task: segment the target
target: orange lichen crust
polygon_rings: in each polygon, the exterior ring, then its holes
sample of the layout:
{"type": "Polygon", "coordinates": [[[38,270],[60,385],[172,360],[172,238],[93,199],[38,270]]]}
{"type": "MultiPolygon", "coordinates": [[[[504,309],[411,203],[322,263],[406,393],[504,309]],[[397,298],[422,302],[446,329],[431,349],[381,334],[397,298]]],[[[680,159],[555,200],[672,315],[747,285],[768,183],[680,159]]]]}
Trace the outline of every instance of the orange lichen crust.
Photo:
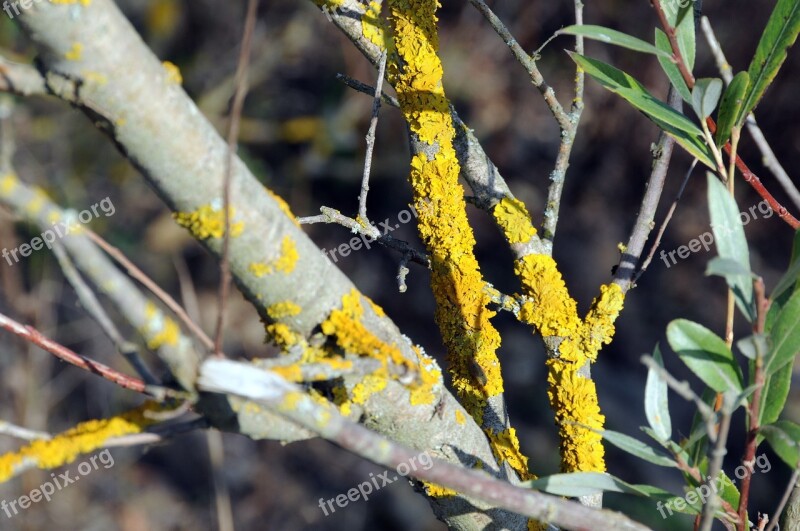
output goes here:
{"type": "Polygon", "coordinates": [[[605,419],[600,412],[594,381],[581,376],[578,371],[584,364],[593,362],[603,344],[609,344],[614,333],[614,322],[623,306],[624,294],[617,284],[601,286],[601,292],[584,320],[579,319],[576,301],[571,298],[554,260],[545,255],[529,255],[517,260],[515,271],[523,286],[524,294],[533,299],[524,303],[519,315],[521,320],[534,326],[547,339],[560,341],[557,346],[558,355],[547,361],[548,368],[549,398],[560,431],[562,472],[589,471],[605,472],[604,453],[600,435],[580,425],[601,430],[605,419]]]}
{"type": "Polygon", "coordinates": [[[142,406],[126,413],[111,418],[84,422],[48,440],[37,440],[13,452],[0,456],[0,482],[4,482],[13,477],[18,467],[31,463],[41,469],[52,469],[71,463],[80,455],[92,452],[103,447],[110,438],[139,433],[156,421],[145,415],[149,411],[157,411],[161,409],[161,405],[154,403],[147,403],[142,406]]]}
{"type": "Polygon", "coordinates": [[[414,203],[431,207],[418,210],[418,229],[431,257],[431,286],[437,304],[436,320],[447,348],[453,384],[465,409],[482,425],[488,399],[503,394],[503,384],[496,352],[500,344],[500,336],[489,320],[495,315],[488,308],[489,298],[473,252],[475,240],[467,218],[463,189],[458,180],[460,168],[453,145],[454,129],[449,106],[442,84],[443,68],[437,53],[438,41],[436,9],[439,3],[431,0],[389,0],[395,51],[400,61],[390,64],[390,78],[397,92],[401,109],[413,135],[431,147],[430,153],[418,152],[412,157],[410,179],[414,194],[414,203]]]}

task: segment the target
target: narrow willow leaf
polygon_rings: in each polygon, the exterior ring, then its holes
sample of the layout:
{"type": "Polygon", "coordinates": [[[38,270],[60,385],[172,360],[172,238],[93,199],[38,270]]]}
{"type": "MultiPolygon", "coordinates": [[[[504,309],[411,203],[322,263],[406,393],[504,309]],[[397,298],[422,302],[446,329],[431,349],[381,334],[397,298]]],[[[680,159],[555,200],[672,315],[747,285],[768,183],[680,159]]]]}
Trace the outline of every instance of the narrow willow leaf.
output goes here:
{"type": "Polygon", "coordinates": [[[617,432],[609,430],[600,430],[596,432],[601,434],[605,440],[614,446],[641,459],[660,466],[671,467],[677,467],[678,465],[673,459],[642,442],[630,436],[617,432]]]}
{"type": "Polygon", "coordinates": [[[535,490],[553,495],[573,497],[585,496],[605,492],[616,492],[634,494],[641,496],[649,496],[648,491],[640,489],[636,486],[627,483],[607,473],[595,472],[575,472],[551,475],[523,483],[523,485],[535,490]]]}
{"type": "Polygon", "coordinates": [[[667,58],[671,58],[671,53],[664,51],[645,41],[622,32],[605,27],[596,25],[571,25],[557,31],[556,34],[562,34],[577,35],[611,44],[632,50],[667,58]]]}
{"type": "Polygon", "coordinates": [[[705,275],[710,276],[715,275],[725,277],[731,276],[735,277],[740,276],[751,276],[751,273],[739,262],[730,258],[714,257],[707,265],[705,275]]]}
{"type": "Polygon", "coordinates": [[[797,467],[800,460],[800,446],[797,441],[800,441],[800,426],[788,421],[777,421],[775,423],[761,427],[759,433],[765,437],[774,451],[789,467],[793,468],[797,467]]]}
{"type": "Polygon", "coordinates": [[[708,386],[718,392],[734,391],[741,392],[743,388],[743,379],[740,367],[736,363],[732,353],[723,340],[702,325],[683,319],[672,320],[667,329],[667,336],[670,346],[687,366],[708,386]]]}
{"type": "Polygon", "coordinates": [[[796,354],[800,351],[800,291],[796,291],[785,304],[776,318],[775,322],[770,331],[772,346],[764,361],[764,370],[766,375],[770,376],[787,363],[795,358],[796,354]]]}
{"type": "Polygon", "coordinates": [[[788,48],[792,46],[800,31],[800,2],[796,0],[778,0],[762,35],[748,70],[750,81],[750,86],[747,92],[738,118],[736,123],[742,124],[747,115],[754,109],[768,87],[774,79],[786,58],[788,48]]]}
{"type": "MultiPolygon", "coordinates": [[[[645,411],[648,422],[659,440],[666,441],[670,439],[672,431],[671,421],[668,404],[667,384],[657,371],[651,368],[649,368],[645,390],[645,411]]],[[[656,345],[653,354],[653,358],[656,364],[663,368],[663,362],[659,347],[656,345]]]]}
{"type": "MultiPolygon", "coordinates": [[[[720,257],[737,261],[746,271],[751,272],[748,247],[744,232],[739,210],[734,199],[726,187],[712,174],[708,172],[708,198],[712,230],[715,238],[715,244],[720,257]]],[[[755,305],[751,275],[725,276],[729,286],[734,293],[737,305],[746,318],[752,323],[755,319],[755,305]]]]}
{"type": "Polygon", "coordinates": [[[671,59],[671,47],[668,36],[657,27],[655,30],[655,44],[657,48],[670,54],[669,59],[658,55],[658,60],[663,70],[672,84],[679,93],[685,102],[691,104],[691,93],[677,65],[671,59]]]}
{"type": "Polygon", "coordinates": [[[679,144],[690,153],[711,168],[715,167],[712,154],[704,142],[702,131],[699,127],[683,114],[679,113],[649,93],[646,88],[630,75],[612,66],[597,60],[589,58],[573,52],[568,52],[571,57],[584,71],[609,90],[621,96],[643,113],[667,133],[674,137],[679,144]]]}
{"type": "Polygon", "coordinates": [[[713,113],[719,101],[723,87],[723,83],[721,79],[715,78],[702,78],[697,80],[692,90],[692,104],[693,108],[700,119],[704,120],[713,113]]]}
{"type": "Polygon", "coordinates": [[[721,147],[726,144],[730,137],[733,126],[736,125],[736,120],[740,113],[744,100],[745,93],[749,86],[749,76],[747,72],[739,72],[732,80],[726,89],[722,97],[718,114],[717,129],[715,139],[717,146],[721,147]]]}
{"type": "Polygon", "coordinates": [[[693,2],[684,0],[661,0],[662,9],[669,23],[676,31],[679,49],[690,71],[693,69],[696,51],[694,15],[693,10],[693,2]]]}
{"type": "Polygon", "coordinates": [[[745,357],[751,360],[755,360],[759,353],[763,356],[769,351],[769,347],[767,339],[763,334],[753,334],[737,341],[736,344],[738,348],[745,357]]]}
{"type": "Polygon", "coordinates": [[[789,267],[787,271],[782,277],[774,289],[770,296],[772,307],[782,294],[790,289],[796,290],[800,285],[797,281],[800,276],[800,251],[800,229],[794,235],[792,255],[789,267]]]}
{"type": "Polygon", "coordinates": [[[759,424],[762,425],[773,423],[778,419],[786,403],[789,393],[794,363],[792,359],[789,363],[778,369],[771,375],[766,377],[762,391],[759,418],[759,424]]]}

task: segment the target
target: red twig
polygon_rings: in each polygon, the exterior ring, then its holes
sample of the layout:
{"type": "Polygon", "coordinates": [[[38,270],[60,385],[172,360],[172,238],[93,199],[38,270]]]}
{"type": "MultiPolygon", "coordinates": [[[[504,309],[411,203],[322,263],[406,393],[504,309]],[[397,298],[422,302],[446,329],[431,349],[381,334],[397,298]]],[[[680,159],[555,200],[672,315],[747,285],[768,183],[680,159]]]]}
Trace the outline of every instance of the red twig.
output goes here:
{"type": "Polygon", "coordinates": [[[146,389],[145,382],[137,378],[126,375],[112,368],[81,355],[46,337],[33,327],[24,325],[0,313],[0,327],[40,347],[60,359],[80,368],[99,375],[106,379],[115,383],[121,387],[141,393],[149,394],[146,389]]]}
{"type": "MultiPolygon", "coordinates": [[[[800,222],[768,192],[757,175],[752,172],[740,157],[736,155],[735,165],[742,173],[744,179],[761,197],[767,201],[773,211],[777,213],[779,217],[796,230],[800,227],[800,222]]],[[[670,25],[662,8],[660,0],[650,0],[653,7],[656,11],[660,22],[669,39],[673,54],[673,59],[676,63],[690,91],[695,86],[695,80],[687,66],[679,48],[676,29],[670,25]]],[[[709,116],[705,121],[713,134],[716,130],[716,122],[709,116]]],[[[731,145],[728,141],[724,147],[726,153],[731,154],[731,145]]]]}
{"type": "MultiPolygon", "coordinates": [[[[750,487],[757,446],[757,436],[759,428],[759,414],[761,398],[761,391],[764,384],[763,357],[761,352],[757,352],[754,364],[754,384],[757,386],[754,391],[749,405],[748,418],[748,428],[745,452],[742,462],[746,471],[740,487],[740,501],[738,509],[739,517],[739,531],[745,531],[747,518],[747,508],[749,499],[750,487]]],[[[754,333],[759,334],[763,333],[766,316],[769,306],[769,302],[765,295],[765,290],[763,279],[759,278],[753,282],[757,307],[757,319],[753,326],[754,333]]]]}

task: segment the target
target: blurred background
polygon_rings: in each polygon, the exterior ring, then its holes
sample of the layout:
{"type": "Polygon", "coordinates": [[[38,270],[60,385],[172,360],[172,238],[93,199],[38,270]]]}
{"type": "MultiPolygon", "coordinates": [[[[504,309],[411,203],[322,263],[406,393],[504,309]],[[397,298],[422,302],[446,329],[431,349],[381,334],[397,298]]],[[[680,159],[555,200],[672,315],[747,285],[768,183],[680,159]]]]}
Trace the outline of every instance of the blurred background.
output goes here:
{"type": "MultiPolygon", "coordinates": [[[[376,71],[310,1],[274,0],[261,3],[252,54],[251,86],[243,114],[240,154],[264,184],[287,200],[297,216],[314,215],[325,205],[355,216],[372,100],[335,80],[338,72],[374,85],[376,71]]],[[[177,271],[185,266],[194,284],[205,330],[211,334],[216,316],[217,263],[180,228],[141,177],[83,115],[52,99],[17,99],[12,120],[17,144],[14,162],[22,181],[43,187],[61,206],[82,209],[108,196],[116,208],[114,216],[95,218],[90,225],[180,301],[177,271]]],[[[283,445],[224,434],[225,472],[236,529],[332,529],[441,530],[426,501],[401,480],[326,517],[318,506],[383,469],[319,440],[283,445]]],[[[617,244],[628,239],[651,166],[650,146],[657,138],[657,128],[622,100],[587,79],[586,106],[568,172],[554,254],[582,314],[620,259],[617,244]]],[[[467,2],[446,1],[439,12],[446,93],[517,195],[540,223],[558,145],[558,130],[542,99],[500,38],[467,2]]],[[[114,468],[101,468],[44,502],[10,519],[0,512],[0,529],[148,530],[215,529],[217,521],[206,434],[193,432],[156,447],[113,449],[114,468]]],[[[593,370],[608,428],[639,437],[645,421],[643,403],[646,370],[638,358],[661,341],[667,368],[682,379],[690,376],[665,343],[665,326],[676,317],[692,318],[722,335],[726,292],[723,281],[702,274],[713,251],[696,253],[668,267],[657,256],[627,300],[612,344],[603,350],[593,370]]],[[[243,28],[244,3],[203,0],[121,0],[117,2],[158,57],[175,63],[182,73],[184,88],[222,132],[243,28]]],[[[42,351],[0,333],[0,418],[29,428],[58,432],[86,419],[114,415],[141,400],[103,380],[61,364],[42,351]]],[[[14,267],[0,263],[0,309],[81,353],[128,371],[94,321],[82,310],[52,255],[42,250],[14,267]]],[[[542,344],[528,329],[503,313],[493,320],[504,338],[500,351],[511,418],[534,473],[558,473],[557,437],[547,399],[542,344]]],[[[375,246],[340,259],[336,264],[410,336],[445,366],[426,271],[412,265],[406,293],[398,293],[395,278],[400,256],[375,246]]],[[[399,111],[383,105],[379,121],[369,197],[369,218],[395,220],[411,201],[405,128],[399,111]]],[[[799,55],[794,49],[756,113],[768,141],[791,176],[800,161],[799,55]]],[[[705,1],[703,6],[735,71],[746,69],[774,3],[766,0],[705,1]]],[[[489,3],[528,52],[537,48],[559,28],[574,22],[572,1],[507,1],[489,3]]],[[[760,215],[746,225],[753,269],[764,277],[769,292],[788,263],[793,231],[780,219],[760,215]]],[[[518,290],[510,255],[487,213],[468,207],[478,243],[476,251],[486,278],[508,294],[518,290]]],[[[648,0],[587,2],[584,23],[605,25],[651,41],[657,20],[648,0]]],[[[694,172],[660,247],[668,252],[709,230],[704,175],[694,172]]],[[[230,296],[226,352],[247,359],[275,354],[254,311],[239,295],[230,296]]],[[[665,98],[668,84],[655,58],[589,41],[586,53],[633,74],[658,96],[665,98]]],[[[608,471],[631,483],[648,483],[680,493],[682,481],[677,470],[656,468],[607,446],[608,471]]],[[[564,106],[572,100],[573,65],[563,50],[574,46],[564,35],[545,47],[538,65],[564,106]]],[[[754,477],[751,513],[773,511],[789,477],[779,458],[762,447],[772,468],[754,477]]],[[[663,520],[654,505],[634,498],[608,495],[606,503],[657,529],[691,529],[691,519],[680,515],[663,520]]],[[[34,59],[33,50],[12,20],[0,14],[0,48],[5,56],[26,63],[34,59]]],[[[797,212],[760,160],[751,138],[745,134],[739,151],[768,188],[791,212],[797,212]]],[[[0,247],[13,248],[41,232],[1,211],[0,247]]],[[[656,222],[660,224],[692,159],[677,148],[656,222]]],[[[50,478],[49,472],[33,471],[0,486],[0,499],[13,500],[50,478]]],[[[330,249],[351,239],[349,230],[332,224],[305,227],[321,248],[330,249]]],[[[688,435],[693,407],[671,394],[674,434],[688,435]]],[[[744,439],[741,415],[736,415],[724,471],[734,474],[744,439]]],[[[697,78],[719,76],[703,39],[698,38],[697,78]]],[[[736,196],[743,211],[761,199],[740,180],[736,196]]],[[[421,248],[411,221],[392,233],[421,248]]],[[[786,417],[798,421],[797,393],[792,393],[786,417]]],[[[0,435],[0,453],[15,449],[20,442],[0,435]]],[[[131,340],[136,333],[116,319],[131,340]]]]}

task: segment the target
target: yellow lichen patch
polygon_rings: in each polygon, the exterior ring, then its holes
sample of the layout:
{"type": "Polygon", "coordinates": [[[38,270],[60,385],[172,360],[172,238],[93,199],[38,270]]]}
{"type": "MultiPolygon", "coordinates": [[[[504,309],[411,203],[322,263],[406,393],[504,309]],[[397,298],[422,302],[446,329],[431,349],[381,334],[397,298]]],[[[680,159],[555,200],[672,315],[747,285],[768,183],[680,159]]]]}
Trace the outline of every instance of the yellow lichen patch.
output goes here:
{"type": "Polygon", "coordinates": [[[352,412],[352,403],[346,389],[345,389],[343,385],[338,385],[333,388],[333,403],[338,407],[341,414],[346,417],[350,416],[352,412]]]}
{"type": "Polygon", "coordinates": [[[71,61],[78,61],[81,59],[83,50],[83,43],[74,42],[71,47],[70,50],[64,53],[64,59],[71,61]]]}
{"type": "Polygon", "coordinates": [[[433,403],[437,398],[434,389],[439,386],[442,380],[441,372],[434,359],[424,355],[417,346],[413,348],[417,356],[419,366],[421,383],[411,389],[410,400],[410,405],[428,405],[433,403]]]}
{"type": "MultiPolygon", "coordinates": [[[[25,205],[24,209],[29,215],[34,216],[38,215],[44,206],[49,202],[49,198],[44,190],[38,187],[33,187],[33,196],[29,202],[25,205]]],[[[75,233],[79,230],[79,226],[77,224],[73,224],[70,228],[70,233],[75,233]]]]}
{"type": "Polygon", "coordinates": [[[458,493],[451,489],[432,483],[423,482],[426,494],[430,497],[435,498],[440,498],[459,495],[458,493]]]}
{"type": "Polygon", "coordinates": [[[377,46],[382,49],[386,48],[387,40],[385,37],[387,32],[383,22],[380,17],[381,7],[381,2],[373,0],[366,6],[366,10],[362,20],[362,33],[364,37],[377,46]]]}
{"type": "Polygon", "coordinates": [[[466,421],[466,418],[460,409],[456,409],[454,414],[456,423],[460,425],[464,425],[466,421]]]}
{"type": "Polygon", "coordinates": [[[284,350],[300,342],[299,334],[294,333],[288,325],[281,323],[267,324],[265,328],[270,338],[280,347],[284,350]]]}
{"type": "Polygon", "coordinates": [[[7,195],[11,193],[18,185],[19,181],[16,175],[12,173],[8,173],[0,177],[0,194],[7,195]]]}
{"type": "Polygon", "coordinates": [[[364,298],[366,299],[370,306],[370,307],[375,314],[379,317],[385,317],[386,315],[383,309],[372,301],[370,298],[365,296],[364,298]]]}
{"type": "Polygon", "coordinates": [[[299,258],[295,243],[290,236],[286,235],[282,240],[281,244],[280,255],[276,259],[266,262],[254,262],[249,264],[248,268],[256,277],[260,277],[277,272],[281,272],[287,274],[293,271],[299,258]]]}
{"type": "Polygon", "coordinates": [[[83,6],[88,6],[91,4],[91,0],[50,0],[51,3],[56,4],[60,4],[64,5],[71,4],[79,4],[83,6]]]}
{"type": "Polygon", "coordinates": [[[522,454],[519,447],[519,442],[514,428],[509,428],[498,433],[491,430],[487,430],[487,435],[492,443],[491,448],[499,464],[507,463],[516,471],[521,480],[535,479],[535,476],[528,471],[528,458],[522,454]]]}
{"type": "MultiPolygon", "coordinates": [[[[178,224],[188,229],[195,238],[203,240],[210,238],[222,238],[224,234],[225,223],[224,214],[221,208],[214,208],[210,204],[206,204],[191,212],[174,212],[173,216],[178,224]]],[[[234,238],[240,235],[243,231],[244,227],[244,222],[234,222],[235,212],[235,208],[231,206],[228,208],[230,223],[230,237],[234,238]]]]}
{"type": "Polygon", "coordinates": [[[279,375],[285,379],[292,382],[301,382],[303,379],[302,370],[300,366],[296,365],[291,365],[287,366],[279,366],[270,368],[271,371],[279,375]]]}
{"type": "Polygon", "coordinates": [[[526,243],[536,234],[536,230],[533,226],[530,215],[525,206],[520,200],[504,197],[500,202],[496,204],[492,211],[493,216],[506,238],[511,244],[520,243],[526,243]]]}
{"type": "Polygon", "coordinates": [[[183,80],[180,70],[175,64],[169,61],[163,61],[162,65],[166,71],[167,75],[167,83],[172,84],[178,85],[182,84],[183,80]]]}
{"type": "Polygon", "coordinates": [[[281,197],[270,190],[266,188],[265,189],[272,199],[275,200],[281,210],[297,227],[301,227],[300,223],[298,222],[296,217],[291,210],[287,202],[281,197]]]}
{"type": "Polygon", "coordinates": [[[583,365],[594,361],[602,345],[610,342],[614,333],[614,322],[623,307],[624,294],[619,286],[614,284],[602,286],[600,295],[583,321],[578,316],[576,303],[571,297],[553,258],[541,255],[531,255],[517,261],[515,269],[526,293],[534,301],[525,303],[520,313],[520,319],[534,326],[544,337],[559,338],[558,357],[548,360],[549,397],[559,431],[563,472],[586,471],[605,471],[604,452],[600,436],[580,425],[602,430],[604,418],[600,411],[594,382],[579,375],[578,371],[583,365]]]}
{"type": "Polygon", "coordinates": [[[363,356],[368,356],[380,360],[383,365],[382,371],[384,378],[388,373],[389,364],[401,367],[405,366],[408,370],[412,369],[411,365],[402,354],[395,344],[389,345],[378,338],[367,329],[361,321],[363,313],[359,292],[353,288],[348,294],[343,297],[341,309],[333,310],[325,321],[321,325],[322,332],[326,335],[335,338],[337,345],[345,351],[363,356]]]}
{"type": "Polygon", "coordinates": [[[360,382],[353,386],[351,393],[351,401],[355,404],[364,405],[370,396],[383,390],[386,388],[387,382],[386,377],[376,374],[371,374],[363,377],[360,382]]]}
{"type": "Polygon", "coordinates": [[[161,408],[156,404],[148,403],[136,409],[112,418],[84,422],[48,440],[38,440],[16,451],[0,456],[0,482],[6,481],[12,477],[17,467],[26,462],[32,462],[40,469],[51,469],[73,462],[79,455],[88,453],[103,447],[110,438],[142,432],[145,427],[155,422],[144,413],[161,408]]]}
{"type": "Polygon", "coordinates": [[[175,346],[178,342],[180,337],[180,329],[176,322],[165,316],[154,304],[147,302],[145,309],[145,316],[146,322],[141,330],[142,335],[146,338],[148,349],[155,350],[165,345],[175,346]]]}
{"type": "Polygon", "coordinates": [[[283,302],[275,303],[267,308],[267,313],[269,317],[276,320],[282,318],[295,316],[302,312],[301,307],[292,301],[285,301],[283,302]]]}

